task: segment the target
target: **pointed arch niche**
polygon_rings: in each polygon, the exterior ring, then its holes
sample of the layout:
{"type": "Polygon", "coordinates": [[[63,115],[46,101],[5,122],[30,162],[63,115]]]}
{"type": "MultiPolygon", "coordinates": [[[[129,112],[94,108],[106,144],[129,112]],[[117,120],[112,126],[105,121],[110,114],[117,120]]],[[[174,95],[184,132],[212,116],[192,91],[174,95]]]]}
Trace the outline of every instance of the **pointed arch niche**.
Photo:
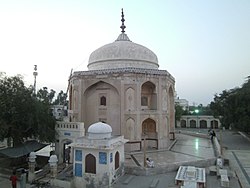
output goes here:
{"type": "Polygon", "coordinates": [[[164,89],[162,91],[162,109],[163,111],[167,111],[168,109],[167,110],[168,104],[167,91],[168,90],[164,89]]]}
{"type": "MultiPolygon", "coordinates": [[[[158,147],[158,141],[156,129],[156,123],[153,119],[149,118],[145,120],[142,123],[142,140],[146,139],[146,148],[151,149],[157,149],[158,147]]],[[[144,142],[143,143],[142,142],[143,148],[145,143],[144,142]]]]}
{"type": "Polygon", "coordinates": [[[128,120],[127,118],[126,125],[126,130],[125,135],[124,135],[126,139],[133,140],[135,137],[135,123],[134,119],[130,118],[128,120]]]}
{"type": "Polygon", "coordinates": [[[153,82],[148,81],[144,83],[141,87],[141,108],[143,109],[156,110],[157,108],[157,99],[156,88],[155,84],[151,83],[153,82]]]}
{"type": "Polygon", "coordinates": [[[169,97],[168,96],[169,112],[169,120],[170,132],[173,132],[175,127],[175,114],[174,110],[175,112],[174,99],[174,92],[172,86],[169,87],[168,95],[169,97]]]}
{"type": "Polygon", "coordinates": [[[126,111],[131,111],[135,110],[135,106],[136,102],[135,101],[135,91],[134,89],[130,87],[130,88],[127,89],[125,93],[125,97],[126,111]]]}
{"type": "Polygon", "coordinates": [[[107,82],[101,81],[99,81],[89,86],[84,92],[82,97],[83,101],[81,104],[83,110],[81,112],[82,118],[84,121],[86,131],[88,128],[92,123],[100,121],[105,122],[111,125],[112,125],[113,134],[117,135],[121,135],[121,131],[120,126],[114,126],[120,124],[120,109],[121,111],[120,104],[120,96],[118,90],[112,85],[107,82]]]}

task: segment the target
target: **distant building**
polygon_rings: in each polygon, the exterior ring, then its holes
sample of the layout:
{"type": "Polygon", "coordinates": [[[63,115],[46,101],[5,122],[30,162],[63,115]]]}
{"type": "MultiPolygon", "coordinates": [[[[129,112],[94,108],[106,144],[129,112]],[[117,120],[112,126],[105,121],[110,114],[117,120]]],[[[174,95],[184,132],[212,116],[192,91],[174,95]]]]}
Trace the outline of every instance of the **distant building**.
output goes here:
{"type": "Polygon", "coordinates": [[[216,129],[221,127],[221,124],[219,119],[212,116],[204,115],[183,115],[182,117],[181,115],[180,121],[177,121],[177,127],[182,128],[214,128],[216,129]]]}
{"type": "Polygon", "coordinates": [[[50,108],[51,110],[51,112],[53,116],[54,116],[56,120],[61,121],[67,116],[67,107],[63,105],[54,105],[50,108]]]}
{"type": "Polygon", "coordinates": [[[183,110],[188,111],[189,111],[189,104],[188,100],[184,99],[180,99],[179,97],[175,99],[175,104],[181,106],[183,110]]]}

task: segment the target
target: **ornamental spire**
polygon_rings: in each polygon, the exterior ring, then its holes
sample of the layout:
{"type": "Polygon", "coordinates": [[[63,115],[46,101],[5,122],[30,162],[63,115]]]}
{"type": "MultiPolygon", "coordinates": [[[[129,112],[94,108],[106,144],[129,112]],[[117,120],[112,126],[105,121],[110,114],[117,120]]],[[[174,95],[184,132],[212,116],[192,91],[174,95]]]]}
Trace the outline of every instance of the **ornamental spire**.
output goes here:
{"type": "Polygon", "coordinates": [[[122,13],[121,18],[122,16],[121,22],[122,20],[122,25],[119,27],[123,30],[120,32],[125,33],[125,30],[126,26],[124,24],[125,21],[123,11],[123,7],[122,9],[122,13]]]}

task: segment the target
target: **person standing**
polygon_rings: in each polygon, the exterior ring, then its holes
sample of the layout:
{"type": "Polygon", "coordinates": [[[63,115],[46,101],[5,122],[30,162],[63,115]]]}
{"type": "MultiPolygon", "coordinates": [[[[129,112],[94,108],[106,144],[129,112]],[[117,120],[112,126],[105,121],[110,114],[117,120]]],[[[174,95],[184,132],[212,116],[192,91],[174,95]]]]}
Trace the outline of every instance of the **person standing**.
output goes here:
{"type": "Polygon", "coordinates": [[[17,186],[17,180],[16,171],[13,171],[13,173],[10,177],[11,185],[12,183],[12,188],[16,188],[17,186]]]}
{"type": "Polygon", "coordinates": [[[70,164],[70,159],[71,147],[67,147],[69,148],[65,149],[65,159],[66,163],[70,164]]]}
{"type": "Polygon", "coordinates": [[[20,188],[26,188],[26,174],[24,169],[23,169],[21,174],[20,181],[20,188]]]}
{"type": "Polygon", "coordinates": [[[215,131],[213,130],[210,131],[211,140],[213,143],[213,139],[216,135],[215,131]]]}

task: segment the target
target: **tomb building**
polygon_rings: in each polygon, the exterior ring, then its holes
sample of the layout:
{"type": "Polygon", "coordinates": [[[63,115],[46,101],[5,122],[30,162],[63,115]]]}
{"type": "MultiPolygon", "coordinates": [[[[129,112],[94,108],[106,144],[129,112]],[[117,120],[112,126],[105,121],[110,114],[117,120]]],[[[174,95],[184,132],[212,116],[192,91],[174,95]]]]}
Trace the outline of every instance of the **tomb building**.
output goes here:
{"type": "Polygon", "coordinates": [[[114,135],[124,135],[124,138],[129,140],[124,147],[126,151],[142,150],[143,146],[143,140],[147,139],[147,148],[156,149],[167,148],[174,133],[175,115],[174,116],[175,107],[174,103],[175,83],[174,77],[166,70],[160,70],[157,57],[155,53],[146,47],[131,41],[125,32],[124,15],[122,10],[122,19],[121,32],[116,40],[99,48],[92,52],[89,58],[87,71],[77,71],[72,74],[69,80],[69,121],[74,122],[84,122],[86,131],[93,123],[100,121],[109,124],[112,128],[114,135]]]}

